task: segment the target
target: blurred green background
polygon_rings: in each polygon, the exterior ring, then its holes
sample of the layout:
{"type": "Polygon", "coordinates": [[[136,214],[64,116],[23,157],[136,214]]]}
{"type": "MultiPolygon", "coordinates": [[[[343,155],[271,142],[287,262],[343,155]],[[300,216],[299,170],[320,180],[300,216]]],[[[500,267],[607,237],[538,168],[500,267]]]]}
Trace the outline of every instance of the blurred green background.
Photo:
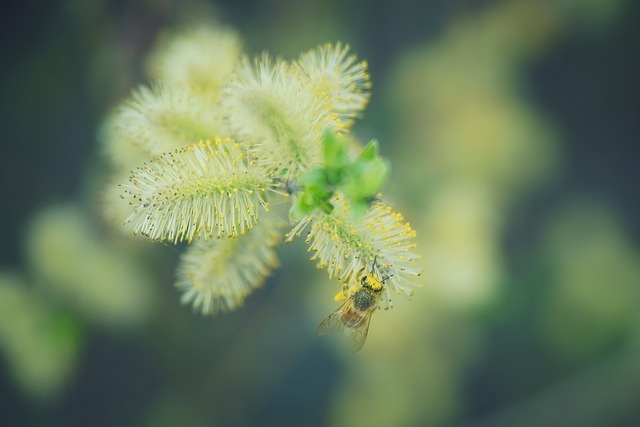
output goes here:
{"type": "Polygon", "coordinates": [[[622,0],[408,1],[142,1],[70,0],[8,2],[2,13],[1,143],[0,350],[0,412],[3,426],[629,426],[640,425],[640,211],[638,159],[640,76],[640,4],[622,0]],[[335,308],[336,284],[314,267],[300,241],[279,248],[283,267],[236,312],[206,319],[182,305],[173,284],[178,248],[123,238],[103,222],[100,202],[106,174],[95,133],[106,114],[144,80],[144,60],[162,31],[206,22],[236,28],[251,55],[266,49],[287,59],[324,42],[342,40],[369,63],[373,86],[370,105],[354,132],[363,139],[378,138],[394,169],[385,195],[416,229],[425,272],[423,288],[409,302],[396,300],[394,310],[375,313],[365,349],[354,355],[335,337],[316,337],[315,325],[335,308]]]}

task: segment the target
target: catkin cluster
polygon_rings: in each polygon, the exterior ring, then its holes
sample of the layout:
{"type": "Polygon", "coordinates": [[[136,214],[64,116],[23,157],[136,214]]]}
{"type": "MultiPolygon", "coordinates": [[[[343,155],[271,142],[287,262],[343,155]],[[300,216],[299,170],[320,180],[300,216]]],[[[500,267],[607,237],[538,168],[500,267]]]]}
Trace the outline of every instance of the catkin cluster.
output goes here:
{"type": "Polygon", "coordinates": [[[350,165],[344,149],[331,157],[325,144],[327,138],[342,144],[352,144],[347,137],[354,122],[368,103],[370,83],[366,63],[349,54],[348,45],[328,44],[302,54],[291,62],[264,54],[253,59],[243,54],[237,33],[227,29],[201,28],[164,36],[149,57],[148,74],[152,83],[137,89],[106,120],[99,134],[113,170],[113,183],[107,190],[106,216],[127,233],[141,235],[157,241],[190,243],[179,261],[176,286],[183,292],[183,299],[206,315],[236,309],[255,288],[259,287],[279,263],[274,249],[286,235],[288,241],[305,231],[310,252],[331,275],[345,282],[374,261],[388,279],[387,297],[391,289],[409,294],[415,279],[413,229],[378,197],[363,196],[349,200],[355,189],[379,187],[381,164],[374,148],[350,165]],[[271,206],[290,202],[297,206],[288,215],[271,206]],[[361,209],[363,197],[369,202],[361,209]]]}

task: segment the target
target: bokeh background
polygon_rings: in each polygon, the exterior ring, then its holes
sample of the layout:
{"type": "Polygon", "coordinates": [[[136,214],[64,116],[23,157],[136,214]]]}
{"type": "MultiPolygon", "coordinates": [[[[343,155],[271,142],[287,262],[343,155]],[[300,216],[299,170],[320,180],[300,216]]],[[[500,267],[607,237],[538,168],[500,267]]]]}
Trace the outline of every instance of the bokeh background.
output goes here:
{"type": "Polygon", "coordinates": [[[36,0],[6,3],[2,10],[0,192],[0,412],[3,426],[592,426],[635,426],[640,424],[640,212],[638,157],[640,74],[640,3],[629,0],[397,1],[178,1],[36,0]],[[313,267],[301,241],[279,249],[283,267],[236,312],[207,319],[181,305],[172,281],[179,248],[123,238],[103,222],[101,199],[105,186],[105,163],[95,136],[102,120],[136,85],[145,83],[144,59],[162,32],[204,22],[236,28],[251,55],[266,50],[289,59],[324,42],[342,40],[369,63],[373,86],[370,106],[354,130],[362,139],[377,138],[394,168],[385,194],[417,230],[425,283],[410,302],[395,300],[395,309],[374,314],[367,345],[355,355],[335,336],[317,337],[314,327],[335,308],[336,284],[313,267]]]}

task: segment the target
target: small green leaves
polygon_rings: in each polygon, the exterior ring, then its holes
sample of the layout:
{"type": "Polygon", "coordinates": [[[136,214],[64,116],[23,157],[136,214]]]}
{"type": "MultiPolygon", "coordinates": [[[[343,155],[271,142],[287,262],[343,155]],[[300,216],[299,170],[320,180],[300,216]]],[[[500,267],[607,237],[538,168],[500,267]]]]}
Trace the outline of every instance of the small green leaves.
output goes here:
{"type": "Polygon", "coordinates": [[[388,161],[378,156],[378,143],[374,140],[370,141],[355,160],[351,159],[347,151],[348,141],[328,131],[324,134],[323,143],[324,165],[310,171],[301,177],[299,182],[300,192],[291,208],[290,215],[294,220],[310,214],[318,209],[328,214],[334,209],[329,200],[337,190],[342,192],[351,203],[353,213],[356,218],[361,217],[368,209],[370,203],[380,191],[386,180],[389,170],[388,161]]]}
{"type": "Polygon", "coordinates": [[[338,138],[334,133],[327,131],[324,135],[323,141],[324,167],[328,181],[332,185],[336,185],[341,182],[343,173],[349,166],[351,160],[347,152],[347,142],[343,139],[338,138]]]}
{"type": "Polygon", "coordinates": [[[297,195],[297,198],[290,208],[289,216],[294,219],[299,219],[310,214],[317,209],[321,209],[324,213],[331,213],[333,206],[328,202],[333,193],[328,183],[328,179],[326,171],[321,168],[317,168],[302,176],[299,183],[301,190],[297,195]]]}
{"type": "Polygon", "coordinates": [[[338,187],[351,202],[352,211],[355,217],[361,217],[368,209],[370,203],[380,191],[387,179],[390,167],[386,160],[378,156],[378,141],[372,140],[366,146],[355,162],[345,169],[342,181],[338,187]]]}

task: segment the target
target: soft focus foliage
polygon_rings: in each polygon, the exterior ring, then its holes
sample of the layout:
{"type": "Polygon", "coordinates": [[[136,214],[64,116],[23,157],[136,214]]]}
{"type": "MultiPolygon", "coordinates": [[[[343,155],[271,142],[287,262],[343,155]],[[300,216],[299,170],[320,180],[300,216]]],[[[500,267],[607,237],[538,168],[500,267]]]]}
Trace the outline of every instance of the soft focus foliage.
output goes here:
{"type": "Polygon", "coordinates": [[[28,278],[9,272],[0,272],[0,349],[12,369],[14,377],[27,395],[38,399],[55,400],[72,377],[83,342],[84,324],[99,326],[106,329],[124,330],[139,327],[148,320],[154,308],[154,294],[147,273],[113,242],[107,242],[97,235],[90,221],[79,207],[70,205],[45,208],[31,219],[25,238],[28,263],[28,278]]]}
{"type": "Polygon", "coordinates": [[[568,358],[591,358],[622,339],[637,327],[637,308],[640,301],[640,254],[623,232],[616,216],[602,204],[582,201],[572,204],[563,210],[552,220],[544,237],[543,252],[547,258],[551,280],[556,286],[550,288],[545,302],[546,310],[541,317],[543,332],[552,351],[568,358]]]}
{"type": "Polygon", "coordinates": [[[100,324],[112,326],[120,325],[128,327],[147,320],[154,304],[151,284],[145,272],[135,263],[116,247],[107,244],[95,236],[92,225],[77,208],[70,206],[61,206],[42,211],[33,221],[28,231],[27,240],[27,249],[30,262],[37,281],[48,288],[52,294],[66,302],[85,317],[100,324]]]}
{"type": "Polygon", "coordinates": [[[67,382],[77,360],[79,343],[77,324],[63,312],[49,305],[45,298],[28,287],[25,280],[14,273],[0,272],[0,348],[15,380],[27,394],[40,399],[49,399],[54,397],[67,382]]]}

